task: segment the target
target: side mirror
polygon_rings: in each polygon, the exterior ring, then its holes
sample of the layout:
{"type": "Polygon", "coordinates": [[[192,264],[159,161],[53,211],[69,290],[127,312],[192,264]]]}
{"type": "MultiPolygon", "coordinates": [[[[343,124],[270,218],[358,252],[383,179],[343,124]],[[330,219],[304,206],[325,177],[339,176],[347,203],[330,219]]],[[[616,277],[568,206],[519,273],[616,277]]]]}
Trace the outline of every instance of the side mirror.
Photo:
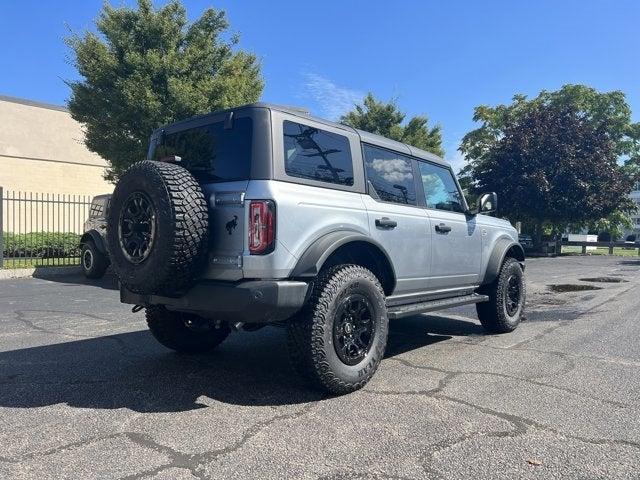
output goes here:
{"type": "Polygon", "coordinates": [[[490,193],[483,194],[479,197],[478,204],[478,213],[487,213],[495,211],[497,208],[497,195],[494,191],[490,193]]]}

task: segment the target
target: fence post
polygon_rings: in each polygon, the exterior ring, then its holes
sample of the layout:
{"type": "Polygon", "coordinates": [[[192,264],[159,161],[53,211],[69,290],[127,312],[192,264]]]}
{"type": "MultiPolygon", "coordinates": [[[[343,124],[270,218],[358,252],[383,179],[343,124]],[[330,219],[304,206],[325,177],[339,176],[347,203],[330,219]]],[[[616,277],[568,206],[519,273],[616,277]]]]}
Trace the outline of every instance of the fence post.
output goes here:
{"type": "Polygon", "coordinates": [[[587,251],[587,248],[586,244],[584,245],[582,245],[582,255],[586,255],[587,251]]]}
{"type": "Polygon", "coordinates": [[[4,187],[0,186],[0,269],[3,268],[3,259],[4,243],[3,245],[4,237],[3,226],[4,222],[3,209],[4,197],[3,192],[3,188],[4,187]]]}

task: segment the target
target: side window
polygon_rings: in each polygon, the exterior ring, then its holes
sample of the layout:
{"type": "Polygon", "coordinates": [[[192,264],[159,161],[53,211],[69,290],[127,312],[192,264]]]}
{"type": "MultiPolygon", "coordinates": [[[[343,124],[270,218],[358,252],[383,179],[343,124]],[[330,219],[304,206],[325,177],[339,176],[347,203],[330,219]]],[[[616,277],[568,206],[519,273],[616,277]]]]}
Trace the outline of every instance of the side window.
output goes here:
{"type": "Polygon", "coordinates": [[[416,195],[414,178],[411,159],[398,153],[364,144],[363,147],[365,162],[365,168],[368,181],[372,184],[380,200],[404,204],[416,205],[416,195]]]}
{"type": "Polygon", "coordinates": [[[343,185],[352,186],[354,182],[352,158],[348,138],[344,136],[328,132],[317,128],[288,121],[284,121],[283,129],[284,133],[285,173],[290,176],[343,185]]]}
{"type": "Polygon", "coordinates": [[[424,162],[418,162],[425,194],[426,207],[434,209],[458,212],[464,212],[464,202],[450,170],[444,167],[439,166],[424,162]]]}
{"type": "Polygon", "coordinates": [[[104,211],[103,200],[101,199],[94,199],[91,204],[90,208],[89,215],[92,218],[100,217],[102,215],[104,211]]]}

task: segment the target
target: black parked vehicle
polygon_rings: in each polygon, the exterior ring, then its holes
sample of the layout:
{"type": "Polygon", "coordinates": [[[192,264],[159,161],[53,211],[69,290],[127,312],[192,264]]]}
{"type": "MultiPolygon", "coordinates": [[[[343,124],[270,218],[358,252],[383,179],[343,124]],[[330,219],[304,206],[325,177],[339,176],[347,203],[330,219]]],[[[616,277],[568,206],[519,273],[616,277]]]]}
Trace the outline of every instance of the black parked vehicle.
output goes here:
{"type": "Polygon", "coordinates": [[[101,278],[105,274],[110,262],[107,248],[106,233],[106,217],[111,197],[111,194],[105,194],[94,197],[90,209],[89,216],[84,225],[84,232],[80,240],[81,254],[81,267],[86,277],[94,279],[101,278]]]}
{"type": "Polygon", "coordinates": [[[531,236],[529,235],[523,234],[519,234],[518,236],[520,245],[522,246],[524,250],[532,250],[534,246],[533,240],[531,236]]]}

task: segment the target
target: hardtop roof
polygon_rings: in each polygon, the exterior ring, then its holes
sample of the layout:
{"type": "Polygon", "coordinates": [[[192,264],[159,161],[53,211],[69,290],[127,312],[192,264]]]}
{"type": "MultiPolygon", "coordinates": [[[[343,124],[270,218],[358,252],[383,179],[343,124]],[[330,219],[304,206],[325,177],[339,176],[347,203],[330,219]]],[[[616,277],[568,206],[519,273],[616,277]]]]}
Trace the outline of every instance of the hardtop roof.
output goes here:
{"type": "MultiPolygon", "coordinates": [[[[336,128],[352,132],[358,135],[362,142],[385,148],[443,165],[449,167],[449,164],[442,158],[430,152],[425,151],[414,146],[393,140],[386,137],[350,127],[346,125],[321,118],[312,115],[303,108],[262,102],[255,102],[249,104],[196,116],[170,124],[171,125],[176,125],[211,116],[216,116],[229,112],[255,108],[264,108],[281,112],[294,116],[305,118],[336,128]]],[[[156,129],[161,130],[167,126],[156,129]]]]}

